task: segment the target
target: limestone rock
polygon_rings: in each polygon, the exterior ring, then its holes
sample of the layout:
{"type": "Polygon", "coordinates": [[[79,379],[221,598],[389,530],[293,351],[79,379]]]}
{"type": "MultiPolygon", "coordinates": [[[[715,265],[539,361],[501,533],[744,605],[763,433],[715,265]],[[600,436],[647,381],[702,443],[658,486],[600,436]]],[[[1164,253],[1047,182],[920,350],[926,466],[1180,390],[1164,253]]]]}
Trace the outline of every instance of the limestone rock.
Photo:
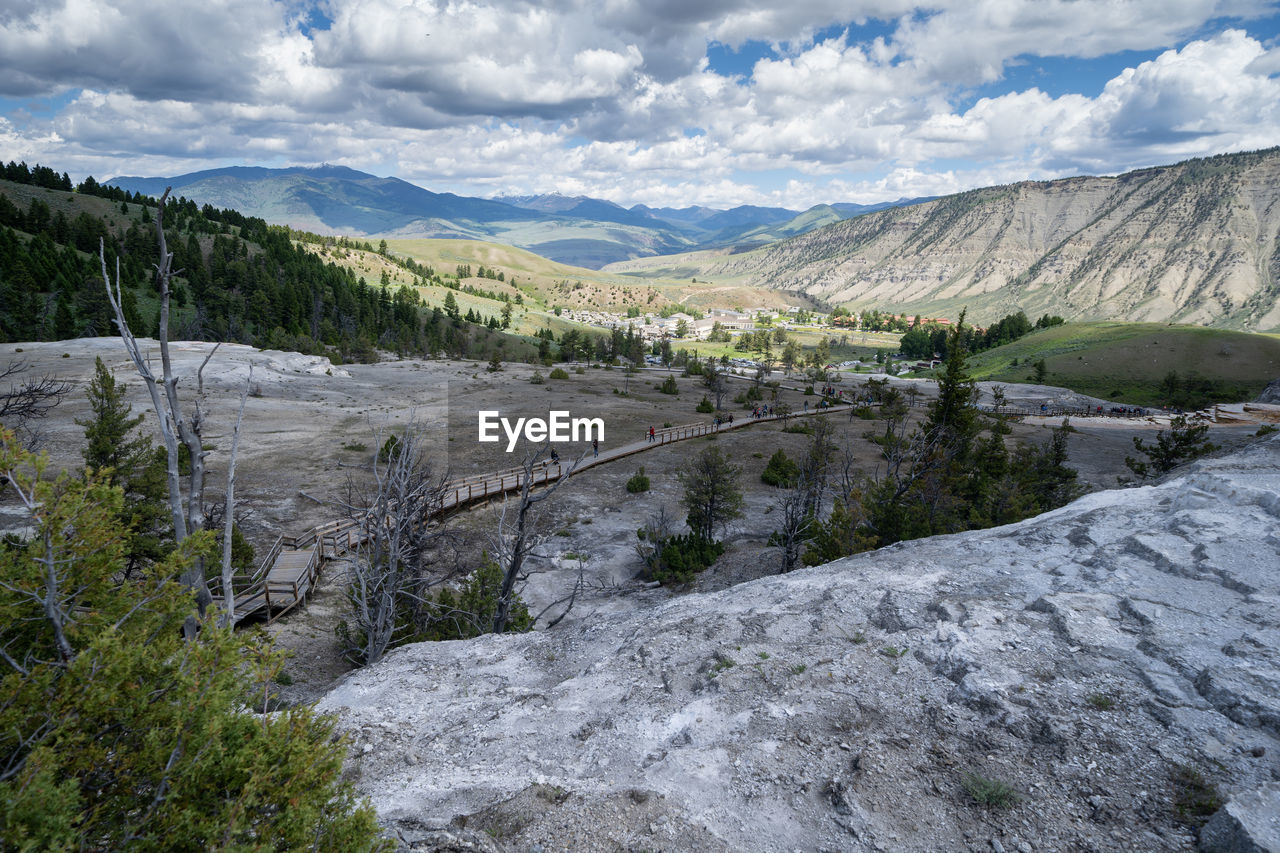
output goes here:
{"type": "Polygon", "coordinates": [[[1205,853],[1280,853],[1280,785],[1273,784],[1261,789],[1237,795],[1210,818],[1200,832],[1199,849],[1205,853]]]}
{"type": "Polygon", "coordinates": [[[1174,813],[1167,792],[1171,774],[1183,764],[1199,768],[1232,802],[1226,817],[1263,839],[1265,802],[1246,810],[1251,796],[1280,776],[1280,438],[1274,435],[1231,455],[1202,460],[1160,485],[1091,494],[1051,513],[1006,527],[917,541],[705,594],[674,595],[656,606],[539,632],[405,646],[339,684],[318,705],[376,747],[356,762],[355,783],[390,827],[423,823],[489,832],[510,849],[619,850],[961,850],[986,845],[995,825],[1007,850],[1015,837],[1034,841],[1035,849],[1191,849],[1192,838],[1174,813]],[[1004,810],[974,802],[965,785],[976,775],[1009,792],[1004,810]],[[382,724],[412,734],[416,765],[382,724]]]}

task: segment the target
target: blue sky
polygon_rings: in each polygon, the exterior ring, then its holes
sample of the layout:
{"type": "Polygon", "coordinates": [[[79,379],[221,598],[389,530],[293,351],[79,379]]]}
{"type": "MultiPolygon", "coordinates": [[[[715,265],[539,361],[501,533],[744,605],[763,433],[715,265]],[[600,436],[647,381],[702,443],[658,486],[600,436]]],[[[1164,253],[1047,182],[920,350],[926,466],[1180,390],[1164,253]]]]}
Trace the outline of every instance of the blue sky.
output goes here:
{"type": "Polygon", "coordinates": [[[717,0],[614,0],[606,5],[586,0],[331,0],[315,3],[250,0],[14,0],[0,21],[0,157],[48,164],[73,176],[170,175],[235,164],[276,166],[328,162],[401,177],[437,191],[483,196],[553,192],[658,206],[762,204],[802,208],[821,202],[867,202],[946,193],[984,185],[1078,174],[1107,174],[1199,156],[1280,145],[1280,5],[1274,0],[941,0],[925,6],[899,0],[717,0]]]}

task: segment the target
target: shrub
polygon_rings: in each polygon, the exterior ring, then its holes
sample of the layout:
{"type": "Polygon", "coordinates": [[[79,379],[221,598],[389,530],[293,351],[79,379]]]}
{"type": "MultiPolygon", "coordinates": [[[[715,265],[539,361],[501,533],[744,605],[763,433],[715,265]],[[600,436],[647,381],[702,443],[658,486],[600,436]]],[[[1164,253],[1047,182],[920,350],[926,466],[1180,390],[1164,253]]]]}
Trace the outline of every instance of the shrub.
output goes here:
{"type": "Polygon", "coordinates": [[[674,377],[675,376],[668,375],[661,385],[657,389],[662,393],[672,395],[678,394],[678,385],[674,377]]]}
{"type": "Polygon", "coordinates": [[[1278,428],[1270,424],[1264,424],[1258,428],[1255,434],[1256,437],[1262,437],[1276,432],[1278,428]]]}
{"type": "Polygon", "coordinates": [[[394,434],[388,437],[379,451],[378,456],[379,461],[383,463],[388,463],[400,447],[400,439],[394,434]]]}
{"type": "Polygon", "coordinates": [[[779,449],[772,456],[761,474],[761,481],[769,485],[786,488],[794,488],[799,475],[799,468],[797,464],[788,458],[783,450],[779,449]]]}
{"type": "Polygon", "coordinates": [[[349,784],[342,782],[343,741],[335,737],[334,721],[303,707],[258,717],[273,680],[281,681],[283,657],[263,634],[238,633],[218,626],[213,611],[191,640],[183,640],[184,621],[196,618],[191,594],[175,581],[199,555],[210,560],[218,547],[210,530],[197,532],[155,563],[126,575],[120,491],[99,478],[39,480],[34,460],[0,429],[0,470],[13,471],[14,486],[32,494],[39,508],[32,545],[6,544],[0,551],[0,647],[23,667],[7,666],[0,683],[0,749],[10,774],[0,783],[0,825],[6,849],[184,850],[219,849],[313,849],[333,851],[380,848],[373,811],[359,804],[349,784]],[[41,560],[49,558],[59,574],[60,637],[50,627],[41,596],[47,588],[41,560]]]}
{"type": "Polygon", "coordinates": [[[710,413],[714,412],[714,407],[705,394],[694,410],[701,413],[710,413]]]}
{"type": "Polygon", "coordinates": [[[1208,440],[1208,428],[1207,424],[1191,425],[1185,416],[1180,415],[1172,419],[1168,433],[1163,430],[1158,431],[1155,444],[1147,445],[1136,436],[1132,439],[1136,450],[1147,456],[1147,460],[1139,460],[1126,456],[1125,463],[1137,476],[1143,479],[1164,474],[1181,464],[1201,457],[1219,448],[1208,440]]]}
{"type": "Polygon", "coordinates": [[[677,534],[660,541],[647,559],[646,578],[655,580],[665,586],[685,585],[691,582],[696,574],[710,566],[725,550],[722,543],[705,539],[694,534],[677,534]]]}
{"type": "Polygon", "coordinates": [[[579,375],[585,375],[586,371],[585,368],[580,365],[575,368],[575,373],[579,375]]]}
{"type": "Polygon", "coordinates": [[[552,380],[565,380],[569,379],[569,375],[563,368],[554,368],[549,375],[552,380]]]}
{"type": "Polygon", "coordinates": [[[546,383],[544,378],[539,371],[535,370],[530,380],[530,384],[540,385],[546,383]]]}
{"type": "MultiPolygon", "coordinates": [[[[501,567],[484,552],[480,563],[456,594],[450,587],[443,587],[436,595],[425,602],[425,609],[429,615],[426,624],[411,640],[442,640],[469,639],[491,632],[494,618],[497,611],[504,576],[501,567]]],[[[508,632],[523,632],[532,629],[533,619],[526,605],[518,595],[513,594],[509,610],[508,632]]]]}
{"type": "Polygon", "coordinates": [[[1017,793],[1011,786],[1002,781],[988,778],[976,773],[967,773],[962,781],[962,785],[966,793],[979,805],[985,808],[1003,809],[1011,806],[1019,800],[1017,793]]]}
{"type": "Polygon", "coordinates": [[[1202,826],[1222,805],[1222,799],[1215,784],[1193,767],[1183,765],[1176,768],[1172,773],[1171,780],[1174,790],[1173,802],[1174,810],[1178,820],[1192,826],[1202,826]]]}
{"type": "Polygon", "coordinates": [[[650,479],[645,475],[643,466],[641,466],[636,474],[631,477],[626,483],[626,491],[633,494],[648,491],[650,488],[650,479]]]}

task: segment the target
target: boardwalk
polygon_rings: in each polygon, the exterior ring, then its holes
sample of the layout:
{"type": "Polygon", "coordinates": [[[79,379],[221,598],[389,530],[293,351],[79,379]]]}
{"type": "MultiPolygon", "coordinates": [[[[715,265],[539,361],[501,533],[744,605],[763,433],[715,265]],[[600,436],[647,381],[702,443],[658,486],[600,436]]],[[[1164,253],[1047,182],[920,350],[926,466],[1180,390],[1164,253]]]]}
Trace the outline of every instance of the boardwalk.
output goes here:
{"type": "MultiPolygon", "coordinates": [[[[359,520],[350,519],[322,524],[296,536],[278,538],[253,576],[235,580],[236,621],[264,617],[269,622],[303,603],[314,587],[325,561],[340,557],[359,546],[363,536],[359,520]]],[[[631,442],[601,449],[598,455],[589,454],[575,462],[544,462],[531,470],[534,487],[664,445],[763,423],[850,411],[860,403],[842,404],[788,414],[786,418],[775,416],[761,418],[743,417],[731,424],[695,423],[656,430],[652,441],[645,432],[631,442]]],[[[523,488],[525,473],[522,467],[457,479],[447,483],[440,508],[449,513],[523,488]]],[[[1192,417],[1209,421],[1280,423],[1280,407],[1254,403],[1234,406],[1216,406],[1211,410],[1194,413],[1192,417]]],[[[1008,418],[1027,419],[1117,417],[1111,410],[1047,408],[1040,410],[1004,407],[985,410],[1008,418]]],[[[1170,419],[1169,413],[1139,412],[1126,412],[1120,417],[1163,425],[1170,419]]],[[[751,377],[725,373],[728,378],[754,383],[751,377]]],[[[782,385],[786,389],[802,392],[802,387],[782,385]]],[[[651,372],[671,372],[656,368],[641,368],[651,372]]],[[[926,406],[928,401],[915,401],[916,406],[926,406]]]]}
{"type": "MultiPolygon", "coordinates": [[[[264,616],[268,623],[301,604],[313,589],[325,561],[334,559],[354,549],[362,540],[360,521],[351,519],[320,525],[297,536],[278,538],[252,577],[237,580],[234,585],[236,595],[235,616],[237,622],[264,616]]],[[[790,420],[851,410],[851,405],[837,405],[786,416],[744,417],[731,424],[697,423],[656,430],[652,441],[645,432],[637,440],[618,446],[601,449],[598,455],[588,454],[575,463],[555,462],[536,465],[532,471],[533,485],[538,486],[579,473],[590,468],[672,443],[748,427],[755,424],[790,420]]],[[[454,480],[446,485],[441,506],[442,511],[453,511],[523,488],[525,471],[520,467],[454,480]]]]}

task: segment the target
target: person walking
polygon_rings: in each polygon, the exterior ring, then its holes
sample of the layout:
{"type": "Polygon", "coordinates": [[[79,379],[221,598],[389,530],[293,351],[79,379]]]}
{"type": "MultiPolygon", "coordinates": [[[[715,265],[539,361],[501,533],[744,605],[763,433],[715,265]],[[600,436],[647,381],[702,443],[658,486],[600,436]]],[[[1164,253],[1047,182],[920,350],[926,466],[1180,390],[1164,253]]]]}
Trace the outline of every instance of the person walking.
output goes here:
{"type": "Polygon", "coordinates": [[[593,458],[598,457],[599,447],[599,441],[597,438],[593,438],[592,442],[593,454],[593,458]]]}
{"type": "Polygon", "coordinates": [[[655,442],[655,428],[651,425],[648,432],[648,438],[649,442],[655,442]]]}

